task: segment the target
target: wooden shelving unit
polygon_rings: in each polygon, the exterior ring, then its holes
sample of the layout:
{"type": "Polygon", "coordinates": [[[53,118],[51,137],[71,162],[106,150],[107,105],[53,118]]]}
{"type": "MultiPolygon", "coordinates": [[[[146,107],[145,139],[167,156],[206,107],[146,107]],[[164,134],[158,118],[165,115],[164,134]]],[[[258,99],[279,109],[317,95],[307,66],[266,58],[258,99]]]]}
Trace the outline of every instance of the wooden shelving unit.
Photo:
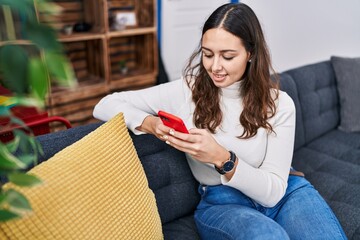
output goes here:
{"type": "Polygon", "coordinates": [[[158,71],[157,33],[156,22],[156,0],[78,0],[58,1],[54,2],[65,9],[60,16],[50,18],[39,11],[38,15],[40,21],[52,25],[58,32],[58,40],[63,43],[65,52],[72,64],[79,84],[76,89],[71,90],[52,85],[47,102],[47,110],[50,115],[59,115],[68,119],[73,126],[81,125],[96,121],[92,116],[93,106],[104,96],[115,91],[144,88],[155,84],[158,71]],[[115,16],[124,13],[129,13],[137,20],[135,25],[126,25],[122,30],[114,30],[112,23],[115,16]],[[64,34],[63,30],[65,26],[71,26],[84,22],[90,24],[92,29],[85,32],[74,32],[68,35],[64,34]],[[119,65],[120,62],[126,62],[127,72],[122,72],[119,65]]]}

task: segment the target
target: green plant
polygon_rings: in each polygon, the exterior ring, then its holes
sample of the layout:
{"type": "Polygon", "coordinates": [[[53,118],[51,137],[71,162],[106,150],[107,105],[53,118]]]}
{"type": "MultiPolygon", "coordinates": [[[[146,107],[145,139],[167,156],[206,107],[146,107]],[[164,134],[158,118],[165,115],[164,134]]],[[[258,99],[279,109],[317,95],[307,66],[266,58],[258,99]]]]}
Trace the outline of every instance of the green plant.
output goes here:
{"type": "Polygon", "coordinates": [[[124,74],[126,74],[128,70],[127,64],[126,60],[123,60],[119,61],[119,63],[120,71],[124,74]]]}
{"type": "Polygon", "coordinates": [[[37,162],[41,149],[33,135],[25,133],[22,129],[29,130],[23,122],[13,116],[10,110],[12,105],[32,105],[40,108],[44,107],[45,99],[50,87],[50,81],[54,81],[58,84],[64,86],[75,86],[76,83],[73,70],[63,52],[62,46],[57,40],[56,32],[52,27],[39,22],[36,14],[35,7],[42,12],[49,14],[55,14],[59,12],[59,7],[53,3],[43,0],[0,0],[0,18],[0,29],[6,29],[6,31],[0,31],[0,86],[4,87],[12,92],[11,98],[3,97],[3,101],[0,106],[0,117],[6,117],[10,119],[9,124],[14,124],[22,128],[12,130],[15,139],[7,143],[0,143],[0,190],[0,221],[7,221],[21,216],[25,212],[31,211],[30,203],[25,196],[15,189],[4,190],[3,185],[7,180],[20,187],[31,187],[41,183],[40,179],[33,175],[27,174],[25,171],[29,165],[37,162]],[[14,19],[22,20],[15,24],[14,19]],[[22,32],[19,40],[19,28],[22,32]],[[5,26],[1,26],[2,20],[5,26]]]}

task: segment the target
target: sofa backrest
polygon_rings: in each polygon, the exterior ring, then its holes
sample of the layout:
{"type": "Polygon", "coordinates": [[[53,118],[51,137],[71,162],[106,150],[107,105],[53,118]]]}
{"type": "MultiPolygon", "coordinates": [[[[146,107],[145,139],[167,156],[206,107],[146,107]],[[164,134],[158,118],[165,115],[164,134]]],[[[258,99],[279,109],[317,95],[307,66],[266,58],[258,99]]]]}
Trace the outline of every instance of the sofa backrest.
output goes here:
{"type": "Polygon", "coordinates": [[[280,80],[281,88],[289,94],[293,99],[295,103],[297,114],[296,119],[297,123],[295,146],[295,150],[307,143],[333,129],[339,125],[339,100],[337,91],[335,74],[330,61],[324,61],[317,63],[311,64],[286,71],[280,74],[280,80]]]}
{"type": "Polygon", "coordinates": [[[295,142],[295,146],[294,148],[295,150],[299,148],[303,145],[305,144],[305,133],[302,118],[302,112],[298,93],[295,81],[293,79],[289,74],[285,73],[282,73],[279,75],[280,79],[280,89],[286,92],[293,100],[295,105],[296,111],[296,123],[295,142]]]}
{"type": "Polygon", "coordinates": [[[40,163],[47,160],[66,147],[71,145],[99,127],[104,122],[99,122],[80,126],[74,127],[63,131],[59,131],[52,133],[41,135],[36,137],[37,141],[39,142],[42,147],[44,154],[39,156],[38,163],[40,163]]]}

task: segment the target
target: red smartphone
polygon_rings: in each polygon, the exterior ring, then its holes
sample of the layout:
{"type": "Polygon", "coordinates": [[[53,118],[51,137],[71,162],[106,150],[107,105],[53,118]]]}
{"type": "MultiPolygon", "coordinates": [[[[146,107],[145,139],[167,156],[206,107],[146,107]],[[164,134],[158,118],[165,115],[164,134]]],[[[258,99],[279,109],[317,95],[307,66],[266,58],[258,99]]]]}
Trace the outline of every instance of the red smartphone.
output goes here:
{"type": "Polygon", "coordinates": [[[161,110],[158,113],[158,115],[164,124],[165,125],[172,128],[177,131],[180,132],[185,133],[189,133],[182,119],[176,116],[161,110]]]}

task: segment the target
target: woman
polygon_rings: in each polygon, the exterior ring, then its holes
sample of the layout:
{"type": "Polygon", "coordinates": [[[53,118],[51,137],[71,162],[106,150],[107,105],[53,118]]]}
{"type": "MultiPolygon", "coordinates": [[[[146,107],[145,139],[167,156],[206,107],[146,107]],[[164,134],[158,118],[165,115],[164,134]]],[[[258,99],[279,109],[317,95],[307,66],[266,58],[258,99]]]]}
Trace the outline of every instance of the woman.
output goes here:
{"type": "Polygon", "coordinates": [[[245,4],[237,4],[225,4],[214,11],[204,24],[199,48],[191,57],[182,79],[143,90],[114,93],[102,99],[95,107],[94,116],[104,121],[108,120],[118,113],[123,111],[127,125],[135,134],[150,133],[177,149],[186,153],[187,159],[194,176],[200,182],[199,191],[202,197],[194,216],[201,238],[203,239],[346,239],[338,220],[316,190],[302,177],[289,174],[293,152],[295,129],[295,108],[292,99],[284,92],[278,90],[277,86],[270,78],[271,61],[260,24],[254,12],[245,4]],[[160,109],[176,115],[183,119],[189,129],[189,134],[178,132],[164,125],[156,114],[160,109]]]}

